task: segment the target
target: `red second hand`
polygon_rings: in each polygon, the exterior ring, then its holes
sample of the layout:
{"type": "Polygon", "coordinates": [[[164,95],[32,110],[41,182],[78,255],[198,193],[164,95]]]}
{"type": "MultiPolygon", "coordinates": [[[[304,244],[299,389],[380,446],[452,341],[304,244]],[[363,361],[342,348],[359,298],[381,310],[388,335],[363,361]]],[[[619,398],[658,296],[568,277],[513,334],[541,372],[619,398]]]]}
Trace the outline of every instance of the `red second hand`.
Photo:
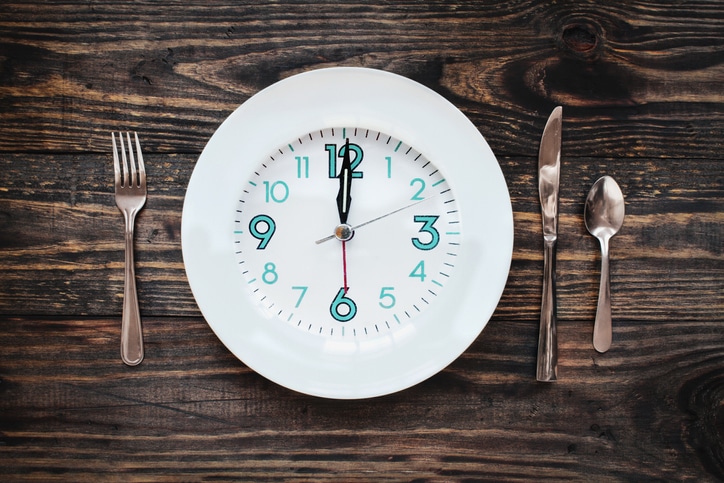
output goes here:
{"type": "Polygon", "coordinates": [[[342,247],[343,269],[343,276],[344,290],[344,294],[346,295],[348,291],[347,268],[346,245],[346,241],[342,240],[342,247]]]}

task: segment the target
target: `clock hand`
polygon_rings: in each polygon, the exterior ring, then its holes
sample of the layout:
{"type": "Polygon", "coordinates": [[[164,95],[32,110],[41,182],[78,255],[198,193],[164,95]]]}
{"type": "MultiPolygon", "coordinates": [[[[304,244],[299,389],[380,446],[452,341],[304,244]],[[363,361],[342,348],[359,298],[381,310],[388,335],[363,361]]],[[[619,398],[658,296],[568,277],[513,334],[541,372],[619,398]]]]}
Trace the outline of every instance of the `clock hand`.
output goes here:
{"type": "Polygon", "coordinates": [[[386,213],[382,215],[351,227],[347,225],[341,225],[335,230],[335,234],[316,240],[314,244],[320,244],[335,238],[342,239],[345,235],[348,240],[351,236],[346,236],[348,231],[354,232],[358,228],[365,226],[412,207],[433,198],[432,197],[423,199],[386,213]]]}
{"type": "Polygon", "coordinates": [[[343,269],[343,282],[344,294],[346,295],[348,291],[349,287],[348,285],[347,266],[346,242],[346,241],[342,239],[342,247],[343,269]]]}
{"type": "Polygon", "coordinates": [[[349,138],[346,141],[341,169],[338,178],[339,176],[340,185],[338,194],[336,199],[340,222],[340,224],[346,224],[351,204],[352,169],[350,157],[349,138]]]}
{"type": "Polygon", "coordinates": [[[352,169],[350,155],[349,139],[347,137],[345,145],[342,164],[339,175],[339,189],[336,200],[340,223],[336,230],[342,243],[343,287],[345,296],[348,291],[347,258],[346,247],[346,243],[351,236],[351,230],[349,230],[349,238],[345,235],[342,235],[342,231],[348,229],[347,221],[351,203],[352,169]]]}

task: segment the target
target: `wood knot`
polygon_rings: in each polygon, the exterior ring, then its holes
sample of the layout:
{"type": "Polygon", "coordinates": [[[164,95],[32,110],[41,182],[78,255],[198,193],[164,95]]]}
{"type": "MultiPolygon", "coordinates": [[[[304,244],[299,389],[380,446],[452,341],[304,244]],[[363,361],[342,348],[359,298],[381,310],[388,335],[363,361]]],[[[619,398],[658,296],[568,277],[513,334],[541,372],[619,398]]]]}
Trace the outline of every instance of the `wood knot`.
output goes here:
{"type": "Polygon", "coordinates": [[[598,31],[593,25],[582,23],[576,23],[564,27],[562,37],[563,42],[566,47],[575,53],[584,55],[592,53],[596,51],[599,44],[600,35],[598,31]]]}

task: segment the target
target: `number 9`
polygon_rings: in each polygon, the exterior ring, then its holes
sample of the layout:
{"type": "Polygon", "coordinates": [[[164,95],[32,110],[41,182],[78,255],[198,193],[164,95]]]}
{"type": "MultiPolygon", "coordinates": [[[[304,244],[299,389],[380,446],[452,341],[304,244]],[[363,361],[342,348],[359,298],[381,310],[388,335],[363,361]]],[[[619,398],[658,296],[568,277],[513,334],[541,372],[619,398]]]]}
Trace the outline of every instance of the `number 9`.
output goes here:
{"type": "Polygon", "coordinates": [[[256,248],[261,250],[265,249],[272,237],[276,229],[276,225],[273,219],[267,215],[260,214],[252,218],[249,224],[250,232],[252,236],[261,241],[256,248]],[[261,227],[264,230],[260,230],[261,227]]]}

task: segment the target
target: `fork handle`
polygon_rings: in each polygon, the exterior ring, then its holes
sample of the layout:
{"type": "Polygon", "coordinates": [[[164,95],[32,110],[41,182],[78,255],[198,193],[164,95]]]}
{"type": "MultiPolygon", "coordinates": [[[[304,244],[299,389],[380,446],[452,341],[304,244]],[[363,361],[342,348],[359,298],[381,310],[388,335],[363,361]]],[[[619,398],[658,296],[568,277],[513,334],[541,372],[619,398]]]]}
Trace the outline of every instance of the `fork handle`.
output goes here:
{"type": "Polygon", "coordinates": [[[556,294],[556,239],[545,239],[544,244],[544,272],[538,349],[536,379],[542,382],[552,382],[557,380],[557,362],[558,356],[556,319],[557,321],[556,294]]]}
{"type": "Polygon", "coordinates": [[[141,363],[144,357],[143,339],[139,306],[136,288],[134,261],[134,249],[133,251],[135,213],[126,214],[125,245],[125,275],[121,339],[121,357],[124,363],[130,366],[135,366],[141,363]]]}

